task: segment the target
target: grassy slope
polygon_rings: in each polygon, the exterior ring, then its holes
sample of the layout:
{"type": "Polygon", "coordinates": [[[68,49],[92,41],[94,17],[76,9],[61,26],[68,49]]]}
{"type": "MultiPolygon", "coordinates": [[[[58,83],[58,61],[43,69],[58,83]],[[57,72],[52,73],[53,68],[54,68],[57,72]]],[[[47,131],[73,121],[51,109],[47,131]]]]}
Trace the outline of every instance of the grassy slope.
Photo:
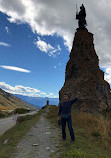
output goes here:
{"type": "Polygon", "coordinates": [[[0,88],[0,110],[15,110],[17,108],[23,108],[36,109],[35,107],[20,99],[16,97],[11,94],[4,91],[0,88]]]}
{"type": "MultiPolygon", "coordinates": [[[[59,158],[111,158],[111,147],[110,149],[111,144],[110,139],[111,141],[110,125],[111,121],[107,119],[106,119],[101,115],[94,115],[83,113],[79,113],[72,111],[72,121],[75,134],[76,138],[76,141],[73,145],[70,141],[70,138],[68,129],[66,130],[67,134],[67,139],[65,142],[61,141],[61,143],[59,145],[58,153],[60,151],[61,153],[59,158]]],[[[50,108],[50,112],[49,112],[47,117],[52,123],[54,125],[58,128],[57,125],[57,116],[58,108],[55,106],[51,106],[50,108]]],[[[60,129],[61,131],[61,126],[60,129]]]]}
{"type": "Polygon", "coordinates": [[[44,112],[44,110],[42,110],[38,112],[39,113],[33,116],[29,116],[25,118],[27,118],[26,121],[22,122],[14,127],[8,131],[1,137],[0,138],[0,158],[10,158],[11,153],[14,152],[15,148],[16,147],[18,143],[22,138],[29,130],[38,120],[42,112],[44,112]],[[2,143],[6,140],[9,139],[8,143],[6,144],[2,143]]]}

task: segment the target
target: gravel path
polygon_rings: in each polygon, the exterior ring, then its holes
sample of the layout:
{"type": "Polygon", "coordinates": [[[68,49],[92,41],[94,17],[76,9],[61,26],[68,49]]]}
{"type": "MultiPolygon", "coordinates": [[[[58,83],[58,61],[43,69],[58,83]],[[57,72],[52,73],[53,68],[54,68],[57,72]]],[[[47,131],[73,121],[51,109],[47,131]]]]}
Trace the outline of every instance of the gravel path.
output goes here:
{"type": "MultiPolygon", "coordinates": [[[[46,113],[41,114],[39,121],[37,122],[35,126],[30,129],[30,130],[23,139],[23,140],[20,141],[17,147],[16,152],[10,157],[13,158],[49,158],[51,153],[54,153],[56,151],[58,144],[60,136],[59,138],[60,130],[59,132],[57,128],[52,127],[48,119],[45,118],[46,115],[48,111],[48,109],[47,108],[46,113]]],[[[53,156],[56,158],[57,156],[58,155],[53,156]]]]}

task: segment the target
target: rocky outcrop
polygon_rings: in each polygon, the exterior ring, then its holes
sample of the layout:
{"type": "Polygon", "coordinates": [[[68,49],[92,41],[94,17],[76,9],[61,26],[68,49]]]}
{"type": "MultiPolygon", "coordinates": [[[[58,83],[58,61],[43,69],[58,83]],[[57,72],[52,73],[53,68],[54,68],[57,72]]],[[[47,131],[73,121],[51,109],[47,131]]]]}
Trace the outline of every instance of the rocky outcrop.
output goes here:
{"type": "Polygon", "coordinates": [[[104,73],[103,71],[99,69],[99,60],[94,47],[93,38],[93,34],[87,31],[89,30],[85,29],[86,30],[78,30],[75,34],[73,45],[70,55],[70,58],[66,66],[65,78],[65,82],[63,86],[59,92],[59,99],[61,103],[62,98],[65,93],[69,93],[70,99],[73,99],[76,95],[79,90],[81,93],[80,97],[76,103],[74,105],[75,109],[78,109],[82,111],[92,112],[95,111],[100,111],[108,109],[110,109],[111,105],[110,89],[110,85],[104,79],[104,73]]]}

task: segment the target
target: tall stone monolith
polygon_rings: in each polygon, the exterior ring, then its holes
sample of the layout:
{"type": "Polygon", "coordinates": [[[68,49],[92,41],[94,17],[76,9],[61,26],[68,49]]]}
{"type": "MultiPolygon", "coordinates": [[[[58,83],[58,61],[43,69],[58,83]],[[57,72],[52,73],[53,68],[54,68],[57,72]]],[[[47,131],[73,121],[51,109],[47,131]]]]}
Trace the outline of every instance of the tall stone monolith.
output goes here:
{"type": "Polygon", "coordinates": [[[80,110],[80,111],[93,112],[97,111],[110,110],[111,106],[110,85],[104,79],[104,73],[103,71],[99,69],[99,60],[94,47],[93,39],[93,35],[94,34],[90,33],[86,28],[82,30],[81,29],[77,29],[74,39],[72,49],[70,53],[70,58],[66,66],[65,77],[65,82],[63,86],[59,92],[59,99],[61,103],[63,95],[67,93],[70,97],[70,99],[73,99],[76,95],[79,90],[81,92],[80,97],[79,97],[77,102],[74,104],[74,108],[80,110]]]}

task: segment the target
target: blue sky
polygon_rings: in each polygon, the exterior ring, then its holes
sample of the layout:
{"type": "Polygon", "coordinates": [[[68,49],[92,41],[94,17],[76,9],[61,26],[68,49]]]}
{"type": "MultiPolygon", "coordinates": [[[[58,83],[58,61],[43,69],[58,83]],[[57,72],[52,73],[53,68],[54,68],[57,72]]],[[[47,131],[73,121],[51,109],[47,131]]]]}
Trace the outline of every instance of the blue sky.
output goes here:
{"type": "MultiPolygon", "coordinates": [[[[4,14],[0,12],[0,24],[1,22],[0,31],[0,42],[2,42],[2,44],[0,44],[0,57],[1,55],[0,62],[0,66],[1,64],[0,71],[0,82],[4,82],[9,85],[13,87],[16,85],[21,85],[25,87],[29,87],[34,88],[46,93],[45,95],[39,95],[43,97],[49,95],[47,96],[54,97],[58,97],[58,93],[61,88],[63,85],[65,78],[65,69],[66,63],[69,57],[69,52],[67,48],[68,47],[64,47],[63,39],[55,34],[56,35],[50,36],[42,36],[33,33],[29,24],[20,24],[18,25],[14,23],[10,23],[7,19],[7,15],[4,14]],[[48,52],[44,52],[45,50],[42,51],[43,48],[39,49],[36,43],[37,41],[41,41],[46,43],[53,47],[53,50],[52,48],[47,50],[48,52]],[[21,68],[28,70],[30,72],[13,71],[3,67],[4,65],[9,67],[10,66],[21,68]],[[55,50],[55,52],[50,55],[50,52],[55,50]],[[49,94],[53,93],[53,95],[49,94]],[[3,44],[5,43],[6,45],[3,44]]],[[[1,84],[1,88],[3,88],[4,84],[1,84]]],[[[20,94],[22,94],[27,93],[25,91],[20,94]]],[[[31,94],[35,94],[37,93],[33,93],[31,94]]]]}
{"type": "Polygon", "coordinates": [[[111,4],[110,0],[107,5],[104,0],[100,0],[99,2],[95,2],[91,0],[89,4],[87,0],[78,0],[78,2],[75,0],[60,0],[62,1],[56,0],[57,1],[49,0],[28,0],[25,2],[22,0],[17,1],[17,0],[0,0],[0,87],[6,91],[15,94],[19,94],[31,96],[52,97],[58,97],[59,90],[61,89],[64,83],[65,79],[65,66],[69,59],[69,56],[75,31],[77,27],[77,21],[75,20],[76,8],[76,2],[80,6],[83,2],[85,6],[88,14],[87,15],[88,30],[94,34],[94,38],[95,48],[100,61],[99,63],[100,67],[105,73],[105,79],[111,84],[111,48],[110,46],[111,38],[110,34],[111,30],[109,18],[110,18],[111,10],[109,3],[111,4]]]}

